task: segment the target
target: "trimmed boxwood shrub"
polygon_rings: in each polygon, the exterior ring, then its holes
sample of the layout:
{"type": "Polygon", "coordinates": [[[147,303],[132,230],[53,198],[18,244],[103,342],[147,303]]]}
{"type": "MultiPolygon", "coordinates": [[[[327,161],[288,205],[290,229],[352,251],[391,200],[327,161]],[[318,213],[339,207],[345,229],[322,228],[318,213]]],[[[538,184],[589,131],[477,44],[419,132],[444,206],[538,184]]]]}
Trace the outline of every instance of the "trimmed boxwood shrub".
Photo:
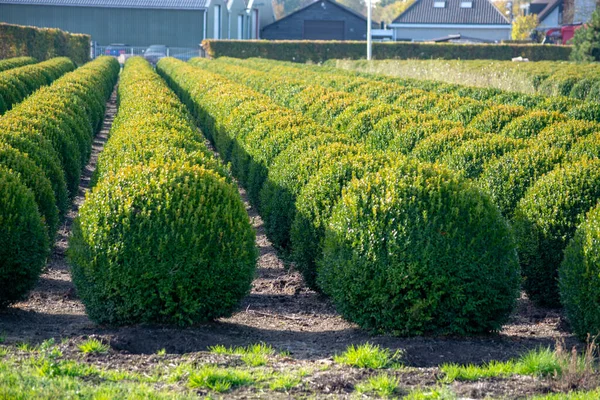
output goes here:
{"type": "Polygon", "coordinates": [[[361,141],[366,139],[371,133],[377,123],[382,119],[394,114],[402,112],[397,108],[385,104],[383,105],[378,105],[367,110],[356,113],[344,132],[351,138],[356,141],[361,141]]]}
{"type": "Polygon", "coordinates": [[[479,177],[477,183],[490,197],[507,219],[511,219],[515,208],[530,186],[536,182],[538,178],[550,171],[565,158],[566,154],[564,150],[547,146],[542,144],[511,152],[493,160],[486,164],[482,173],[479,177]]]}
{"type": "Polygon", "coordinates": [[[59,213],[51,184],[44,172],[39,166],[26,155],[15,149],[7,144],[0,142],[0,165],[12,170],[18,174],[22,183],[26,185],[32,192],[40,213],[46,226],[50,242],[52,242],[59,222],[59,213]]]}
{"type": "Polygon", "coordinates": [[[37,208],[33,194],[20,180],[18,174],[0,165],[0,230],[3,234],[0,234],[0,307],[4,307],[14,302],[21,300],[36,283],[49,253],[49,246],[46,229],[37,208]]]}
{"type": "Polygon", "coordinates": [[[177,163],[127,167],[104,178],[86,198],[75,224],[69,250],[69,256],[73,269],[73,279],[90,318],[98,323],[120,325],[144,322],[171,323],[186,325],[230,315],[243,297],[249,292],[257,256],[254,241],[254,233],[236,188],[217,173],[199,166],[177,163]]]}
{"type": "Polygon", "coordinates": [[[17,68],[22,66],[36,63],[38,61],[32,57],[24,57],[16,57],[0,60],[0,72],[2,72],[10,69],[17,68]]]}
{"type": "Polygon", "coordinates": [[[568,121],[556,123],[549,126],[540,132],[536,138],[536,142],[545,145],[563,149],[568,152],[572,145],[584,137],[596,132],[600,132],[600,124],[586,121],[568,120],[568,121]]]}
{"type": "MultiPolygon", "coordinates": [[[[8,132],[0,130],[0,143],[5,143],[24,154],[33,161],[43,170],[45,175],[51,183],[60,217],[65,216],[68,206],[68,194],[65,179],[60,160],[49,141],[33,132],[23,131],[18,131],[8,132]]],[[[0,125],[8,120],[4,118],[0,118],[0,125]]]]}
{"type": "Polygon", "coordinates": [[[431,162],[435,162],[440,160],[455,149],[461,146],[464,142],[485,137],[488,135],[476,129],[468,128],[455,128],[450,130],[438,132],[427,137],[416,144],[411,154],[422,161],[431,162]]]}
{"type": "Polygon", "coordinates": [[[595,338],[600,332],[600,247],[597,245],[600,239],[600,206],[595,206],[587,215],[585,220],[578,228],[573,239],[565,250],[564,259],[559,269],[559,278],[560,298],[565,310],[572,329],[580,339],[586,340],[588,334],[595,338]]]}
{"type": "Polygon", "coordinates": [[[598,159],[596,158],[600,158],[600,129],[589,135],[581,137],[580,139],[573,143],[567,155],[569,159],[574,160],[584,157],[598,159]]]}
{"type": "Polygon", "coordinates": [[[441,334],[469,334],[499,330],[513,309],[519,290],[518,262],[513,238],[508,225],[493,203],[469,182],[437,167],[407,161],[353,181],[335,206],[326,231],[323,260],[318,271],[318,282],[323,291],[331,297],[338,311],[347,319],[366,329],[400,335],[441,334]]]}
{"type": "Polygon", "coordinates": [[[600,103],[591,102],[588,102],[572,107],[566,114],[569,118],[590,121],[596,122],[600,122],[600,103]]]}
{"type": "Polygon", "coordinates": [[[51,59],[51,60],[31,65],[25,65],[18,68],[14,68],[0,73],[0,97],[5,107],[0,106],[0,115],[10,109],[15,105],[19,103],[36,90],[43,86],[51,83],[66,73],[75,69],[75,64],[69,59],[65,57],[51,59]]]}
{"type": "Polygon", "coordinates": [[[295,266],[303,275],[305,283],[314,290],[319,290],[316,281],[316,265],[322,254],[322,243],[325,232],[325,227],[331,214],[332,208],[340,196],[343,188],[353,179],[359,179],[368,172],[375,172],[390,162],[390,155],[382,152],[372,152],[365,154],[348,154],[321,168],[318,172],[314,174],[300,192],[296,201],[296,212],[290,235],[295,266]]]}
{"type": "Polygon", "coordinates": [[[523,107],[519,106],[501,105],[494,105],[481,113],[471,121],[470,126],[475,129],[479,130],[486,133],[500,133],[504,127],[515,119],[527,113],[527,110],[523,107]]]}
{"type": "Polygon", "coordinates": [[[559,122],[563,122],[567,119],[563,114],[556,112],[535,111],[515,119],[504,127],[501,133],[509,137],[523,139],[535,137],[539,133],[548,126],[559,122]]]}
{"type": "Polygon", "coordinates": [[[290,229],[295,216],[295,205],[296,197],[314,174],[322,167],[328,165],[343,156],[364,152],[364,148],[332,142],[336,138],[323,137],[319,135],[306,138],[295,142],[277,156],[269,170],[267,179],[260,192],[260,209],[267,234],[274,245],[281,249],[288,250],[290,243],[290,229]]]}
{"type": "Polygon", "coordinates": [[[482,172],[486,163],[509,152],[525,147],[529,144],[521,139],[515,139],[509,138],[499,135],[487,135],[481,138],[469,140],[464,142],[450,153],[443,157],[441,161],[451,169],[458,172],[465,177],[473,179],[477,178],[482,172]]]}
{"type": "Polygon", "coordinates": [[[556,306],[559,302],[557,282],[557,272],[563,258],[563,252],[585,215],[600,199],[600,160],[584,160],[555,169],[542,177],[528,190],[515,209],[514,226],[522,272],[524,276],[524,288],[531,299],[538,304],[548,306],[556,306]]]}
{"type": "Polygon", "coordinates": [[[372,149],[383,150],[387,148],[391,139],[395,136],[397,132],[402,130],[406,127],[415,123],[420,123],[433,119],[429,115],[416,113],[411,111],[405,111],[403,112],[399,112],[380,119],[373,127],[370,133],[365,137],[365,144],[372,149]]]}
{"type": "Polygon", "coordinates": [[[460,128],[460,123],[451,121],[429,120],[431,121],[418,122],[408,125],[396,132],[390,139],[388,143],[387,150],[394,152],[398,152],[402,154],[409,154],[419,142],[439,132],[446,132],[456,128],[460,128]]]}

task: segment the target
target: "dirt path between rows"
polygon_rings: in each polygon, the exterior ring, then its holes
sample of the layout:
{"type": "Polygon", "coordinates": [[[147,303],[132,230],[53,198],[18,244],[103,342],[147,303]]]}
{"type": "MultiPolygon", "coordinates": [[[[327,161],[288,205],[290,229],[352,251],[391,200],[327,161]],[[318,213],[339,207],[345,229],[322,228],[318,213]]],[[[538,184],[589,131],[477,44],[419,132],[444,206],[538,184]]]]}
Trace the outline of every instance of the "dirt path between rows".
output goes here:
{"type": "MultiPolygon", "coordinates": [[[[102,150],[116,112],[116,91],[108,103],[103,127],[95,140],[91,159],[83,173],[78,195],[58,235],[53,253],[37,287],[27,299],[0,313],[0,333],[8,344],[19,342],[38,343],[49,338],[81,338],[94,335],[104,338],[116,353],[126,355],[152,354],[164,347],[170,355],[204,351],[209,346],[220,344],[228,346],[265,342],[280,350],[287,350],[293,358],[308,361],[328,358],[350,345],[369,341],[393,349],[402,349],[405,355],[404,360],[407,365],[418,367],[433,367],[445,362],[478,363],[494,359],[503,360],[520,355],[526,350],[541,346],[553,346],[558,338],[565,340],[568,347],[577,342],[565,327],[560,311],[536,309],[526,298],[522,298],[509,324],[498,334],[467,338],[443,338],[435,337],[401,338],[371,335],[344,321],[326,299],[305,287],[298,273],[286,268],[266,237],[261,220],[254,209],[246,202],[249,215],[256,230],[260,257],[257,275],[250,294],[232,317],[185,329],[159,326],[136,326],[117,328],[97,326],[86,317],[84,305],[77,298],[66,260],[66,252],[71,223],[84,199],[99,154],[102,150]]],[[[245,198],[244,190],[240,190],[241,195],[245,198]]]]}

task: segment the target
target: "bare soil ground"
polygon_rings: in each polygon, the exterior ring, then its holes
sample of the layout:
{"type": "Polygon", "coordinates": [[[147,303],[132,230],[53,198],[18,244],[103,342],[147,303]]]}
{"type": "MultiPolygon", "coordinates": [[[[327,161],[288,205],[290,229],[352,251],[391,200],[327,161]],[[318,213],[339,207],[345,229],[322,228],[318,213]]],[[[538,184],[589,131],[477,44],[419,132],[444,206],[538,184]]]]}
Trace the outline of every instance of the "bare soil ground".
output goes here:
{"type": "MultiPolygon", "coordinates": [[[[528,350],[542,346],[554,346],[557,340],[564,340],[567,346],[580,345],[568,330],[560,311],[536,308],[523,296],[509,323],[497,334],[465,338],[449,337],[430,337],[402,338],[370,334],[343,320],[328,300],[304,286],[301,275],[283,263],[265,235],[261,219],[253,208],[248,205],[248,212],[256,230],[260,257],[257,273],[251,292],[233,316],[210,323],[183,329],[163,326],[133,326],[118,328],[99,326],[89,320],[72,284],[66,254],[71,223],[83,201],[98,155],[102,149],[116,113],[116,96],[114,93],[108,104],[103,129],[96,137],[90,162],[83,173],[79,192],[57,238],[53,254],[39,283],[26,300],[0,312],[0,333],[8,345],[23,342],[36,344],[50,338],[61,339],[68,338],[64,354],[76,356],[78,343],[91,335],[111,344],[109,355],[92,357],[89,361],[95,364],[138,371],[153,368],[158,362],[156,351],[165,348],[170,362],[192,358],[202,362],[211,362],[215,356],[206,351],[209,346],[219,345],[234,346],[265,342],[279,351],[288,351],[290,356],[278,361],[288,368],[308,366],[321,371],[306,378],[310,389],[290,395],[301,397],[310,394],[319,397],[335,394],[342,397],[349,396],[355,383],[374,372],[333,365],[332,356],[343,351],[349,345],[371,342],[393,350],[399,349],[404,352],[403,361],[408,368],[398,371],[403,386],[411,388],[436,386],[440,373],[438,367],[443,363],[479,364],[492,360],[505,360],[519,356],[528,350]]],[[[471,398],[516,398],[555,390],[556,386],[551,380],[542,380],[529,377],[515,377],[508,379],[494,379],[471,383],[454,383],[452,389],[459,395],[471,398]]],[[[250,389],[242,389],[239,396],[261,397],[250,389]]]]}

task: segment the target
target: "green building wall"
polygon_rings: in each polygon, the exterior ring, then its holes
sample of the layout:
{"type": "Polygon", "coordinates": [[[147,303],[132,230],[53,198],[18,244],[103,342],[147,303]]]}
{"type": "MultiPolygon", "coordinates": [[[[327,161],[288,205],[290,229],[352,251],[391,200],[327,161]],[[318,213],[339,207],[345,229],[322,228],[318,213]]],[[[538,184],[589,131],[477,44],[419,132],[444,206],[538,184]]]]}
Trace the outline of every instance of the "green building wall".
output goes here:
{"type": "Polygon", "coordinates": [[[161,44],[171,47],[180,47],[197,48],[203,39],[204,31],[204,10],[127,9],[123,8],[108,8],[28,5],[0,4],[0,22],[15,24],[57,28],[74,33],[84,33],[92,35],[92,40],[103,46],[112,43],[123,43],[133,46],[148,46],[152,44],[161,44]]]}

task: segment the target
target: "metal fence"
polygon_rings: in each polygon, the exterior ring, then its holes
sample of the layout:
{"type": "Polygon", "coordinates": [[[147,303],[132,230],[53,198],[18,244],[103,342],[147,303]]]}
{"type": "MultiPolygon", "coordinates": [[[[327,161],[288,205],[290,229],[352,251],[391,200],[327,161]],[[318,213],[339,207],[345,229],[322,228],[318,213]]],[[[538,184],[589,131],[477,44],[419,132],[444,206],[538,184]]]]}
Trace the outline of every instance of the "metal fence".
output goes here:
{"type": "MultiPolygon", "coordinates": [[[[93,43],[91,49],[92,60],[102,55],[111,55],[123,60],[132,56],[144,56],[144,55],[148,47],[125,46],[101,46],[93,43]]],[[[200,47],[195,49],[193,48],[167,47],[166,50],[166,56],[177,58],[186,61],[194,57],[205,57],[205,51],[200,47]]]]}

